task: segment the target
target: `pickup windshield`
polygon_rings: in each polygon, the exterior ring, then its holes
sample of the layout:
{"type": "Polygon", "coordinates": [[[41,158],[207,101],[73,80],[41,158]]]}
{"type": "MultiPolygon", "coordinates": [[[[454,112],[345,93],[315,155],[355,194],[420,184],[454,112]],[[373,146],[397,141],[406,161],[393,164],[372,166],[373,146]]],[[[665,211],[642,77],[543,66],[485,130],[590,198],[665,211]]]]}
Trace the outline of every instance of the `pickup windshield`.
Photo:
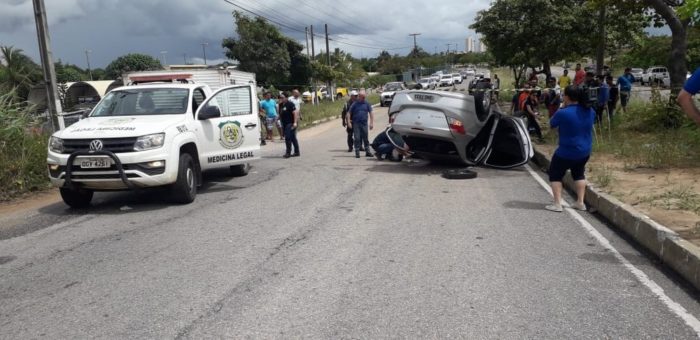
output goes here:
{"type": "Polygon", "coordinates": [[[400,84],[386,84],[384,90],[387,91],[399,91],[402,89],[400,84]]]}
{"type": "Polygon", "coordinates": [[[90,116],[94,117],[111,116],[159,115],[170,114],[184,114],[187,110],[189,95],[189,90],[185,89],[169,88],[143,88],[141,89],[134,89],[113,91],[107,94],[103,100],[95,107],[90,116]]]}

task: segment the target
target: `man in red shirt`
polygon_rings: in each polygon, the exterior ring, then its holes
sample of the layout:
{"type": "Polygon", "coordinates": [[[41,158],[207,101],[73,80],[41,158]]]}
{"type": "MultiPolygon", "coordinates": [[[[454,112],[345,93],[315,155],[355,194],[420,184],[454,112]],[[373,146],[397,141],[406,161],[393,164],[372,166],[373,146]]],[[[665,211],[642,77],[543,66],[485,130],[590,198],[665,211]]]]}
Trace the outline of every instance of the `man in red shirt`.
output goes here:
{"type": "Polygon", "coordinates": [[[585,79],[586,72],[581,68],[581,64],[579,63],[576,64],[575,72],[574,85],[579,85],[583,83],[585,79]]]}

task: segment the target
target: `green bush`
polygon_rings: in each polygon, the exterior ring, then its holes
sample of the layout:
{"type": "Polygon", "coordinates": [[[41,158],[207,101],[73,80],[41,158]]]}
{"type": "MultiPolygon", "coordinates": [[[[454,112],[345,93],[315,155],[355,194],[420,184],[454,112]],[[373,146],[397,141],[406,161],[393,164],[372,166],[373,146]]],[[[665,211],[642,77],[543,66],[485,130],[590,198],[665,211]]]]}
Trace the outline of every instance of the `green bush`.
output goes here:
{"type": "MultiPolygon", "coordinates": [[[[335,102],[323,101],[317,105],[305,104],[302,108],[303,119],[300,123],[300,127],[303,128],[310,126],[314,121],[337,116],[341,115],[342,109],[347,100],[343,99],[344,100],[336,100],[335,102]]],[[[366,99],[372,104],[377,104],[379,101],[379,95],[375,94],[369,94],[366,99]]],[[[379,120],[375,115],[375,121],[379,120]]]]}
{"type": "Polygon", "coordinates": [[[48,188],[48,180],[46,163],[48,135],[44,134],[38,126],[38,121],[29,113],[33,108],[19,102],[13,92],[0,95],[0,165],[0,200],[8,200],[27,192],[48,188]]]}

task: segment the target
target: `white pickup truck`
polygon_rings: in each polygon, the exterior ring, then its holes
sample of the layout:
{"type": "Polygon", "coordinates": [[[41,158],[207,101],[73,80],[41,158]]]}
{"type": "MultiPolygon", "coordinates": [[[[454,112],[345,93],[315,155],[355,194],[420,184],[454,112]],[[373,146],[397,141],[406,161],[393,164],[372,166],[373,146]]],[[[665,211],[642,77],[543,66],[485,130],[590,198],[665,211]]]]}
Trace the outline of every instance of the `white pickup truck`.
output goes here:
{"type": "Polygon", "coordinates": [[[226,86],[213,93],[207,85],[192,83],[171,76],[170,82],[140,84],[115,88],[103,98],[86,118],[50,136],[47,160],[49,176],[53,185],[59,187],[64,202],[71,207],[84,207],[89,205],[95,191],[122,190],[151,187],[168,186],[171,200],[180,203],[191,203],[195,198],[198,186],[202,184],[202,172],[210,169],[229,168],[234,177],[248,174],[249,162],[260,158],[260,130],[256,92],[253,84],[226,86]]]}

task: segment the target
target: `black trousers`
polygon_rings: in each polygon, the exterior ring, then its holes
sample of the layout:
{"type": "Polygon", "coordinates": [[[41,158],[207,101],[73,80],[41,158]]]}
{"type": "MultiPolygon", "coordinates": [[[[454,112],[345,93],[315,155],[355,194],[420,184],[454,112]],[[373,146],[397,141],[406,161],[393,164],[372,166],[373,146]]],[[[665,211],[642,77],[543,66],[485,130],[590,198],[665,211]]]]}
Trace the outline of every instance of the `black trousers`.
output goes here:
{"type": "Polygon", "coordinates": [[[347,139],[347,144],[349,149],[352,149],[354,145],[354,136],[353,138],[354,133],[352,128],[350,128],[346,127],[347,139]]]}
{"type": "Polygon", "coordinates": [[[528,121],[528,130],[533,129],[537,137],[541,139],[543,137],[539,123],[537,120],[536,116],[527,113],[528,121]]]}

